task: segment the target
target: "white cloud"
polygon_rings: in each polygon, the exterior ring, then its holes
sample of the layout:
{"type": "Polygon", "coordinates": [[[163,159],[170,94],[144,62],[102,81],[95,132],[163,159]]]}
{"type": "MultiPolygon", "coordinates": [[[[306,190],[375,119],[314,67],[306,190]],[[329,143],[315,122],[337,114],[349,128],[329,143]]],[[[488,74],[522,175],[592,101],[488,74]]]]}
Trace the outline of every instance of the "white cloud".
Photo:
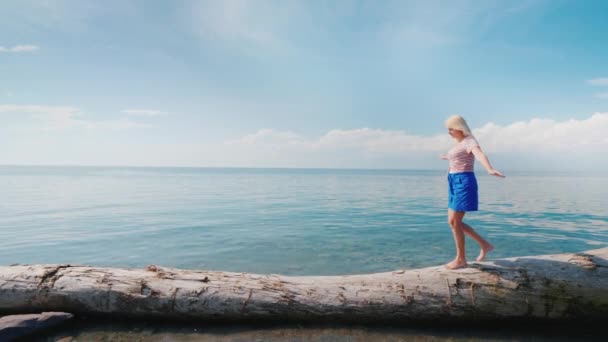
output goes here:
{"type": "Polygon", "coordinates": [[[123,130],[127,129],[138,128],[151,127],[151,125],[137,122],[127,119],[114,119],[116,120],[111,120],[89,121],[79,120],[75,122],[80,127],[92,130],[123,130]]]}
{"type": "Polygon", "coordinates": [[[317,150],[356,149],[366,152],[400,153],[408,151],[423,151],[436,150],[448,146],[449,138],[442,136],[425,137],[408,134],[402,131],[395,131],[365,128],[349,130],[334,129],[317,138],[308,138],[297,134],[291,131],[277,131],[270,129],[262,129],[255,133],[247,135],[239,139],[227,142],[226,145],[239,146],[253,146],[276,149],[288,149],[299,148],[312,151],[317,150]]]}
{"type": "Polygon", "coordinates": [[[594,94],[594,97],[602,99],[608,99],[608,92],[604,92],[602,93],[598,93],[594,94]]]}
{"type": "Polygon", "coordinates": [[[499,152],[505,152],[524,151],[532,149],[549,152],[554,151],[571,152],[586,149],[608,150],[608,137],[605,133],[608,129],[608,113],[595,113],[590,118],[582,120],[572,119],[560,122],[549,119],[535,119],[525,122],[516,122],[506,126],[500,126],[489,123],[478,129],[473,130],[477,138],[485,143],[486,149],[499,152]]]}
{"type": "Polygon", "coordinates": [[[14,53],[25,52],[32,52],[40,49],[38,48],[40,47],[33,45],[17,45],[11,48],[6,48],[2,46],[0,46],[0,53],[3,52],[10,52],[14,53]]]}
{"type": "Polygon", "coordinates": [[[34,45],[19,45],[10,49],[11,52],[30,52],[34,51],[39,50],[39,47],[34,45]]]}
{"type": "Polygon", "coordinates": [[[426,151],[439,149],[447,144],[448,140],[445,136],[437,136],[427,137],[408,134],[402,131],[393,131],[376,129],[362,128],[363,129],[345,130],[331,130],[323,136],[319,138],[319,144],[321,147],[338,148],[358,148],[367,152],[393,153],[397,154],[412,151],[426,151]]]}
{"type": "MultiPolygon", "coordinates": [[[[65,154],[53,144],[53,150],[42,139],[50,135],[29,135],[11,139],[9,144],[15,147],[19,138],[32,154],[14,153],[12,157],[2,156],[0,163],[16,163],[35,164],[44,162],[48,164],[57,163],[103,165],[251,167],[316,167],[339,168],[385,168],[444,169],[448,165],[437,157],[446,152],[455,142],[444,132],[431,135],[418,135],[399,130],[360,128],[356,129],[333,129],[316,136],[306,136],[297,132],[263,129],[235,140],[215,143],[143,142],[139,138],[130,143],[101,144],[98,138],[105,135],[70,135],[58,134],[51,137],[67,137],[62,146],[70,147],[70,154],[65,154]]],[[[495,167],[501,171],[538,169],[567,170],[600,170],[608,167],[608,161],[602,157],[608,149],[608,113],[596,113],[584,119],[556,120],[538,118],[501,125],[490,122],[479,127],[473,128],[473,132],[495,167]]],[[[63,124],[64,128],[75,128],[74,133],[87,129],[112,130],[144,126],[139,123],[127,119],[100,121],[82,120],[80,109],[72,107],[56,107],[1,105],[0,114],[16,114],[39,115],[47,125],[52,121],[63,124]]]]}
{"type": "Polygon", "coordinates": [[[226,144],[231,145],[240,145],[238,144],[251,145],[261,144],[265,145],[280,144],[282,145],[287,144],[297,144],[301,143],[305,141],[302,137],[290,131],[275,131],[271,129],[260,129],[257,133],[249,134],[237,140],[227,142],[226,144]]]}
{"type": "Polygon", "coordinates": [[[598,86],[608,86],[608,78],[595,78],[597,79],[593,79],[587,80],[587,83],[591,85],[598,86]]]}
{"type": "MultiPolygon", "coordinates": [[[[515,122],[504,127],[490,122],[479,128],[473,129],[473,133],[483,146],[485,150],[496,152],[511,152],[525,150],[530,148],[548,150],[572,150],[593,147],[602,147],[608,149],[608,135],[604,133],[608,130],[608,113],[596,113],[587,119],[581,120],[572,119],[561,122],[549,119],[532,119],[528,121],[515,122]]],[[[363,152],[371,152],[397,154],[407,153],[413,151],[441,151],[449,147],[454,142],[446,134],[427,136],[414,135],[401,131],[362,128],[350,130],[334,129],[317,138],[305,138],[292,132],[283,132],[267,129],[261,130],[254,134],[248,135],[239,140],[231,142],[232,145],[237,144],[274,146],[278,148],[285,148],[294,146],[321,149],[356,148],[363,152]]]]}
{"type": "Polygon", "coordinates": [[[155,116],[166,115],[169,113],[162,111],[158,110],[138,109],[125,109],[120,112],[124,113],[128,115],[139,116],[155,116]]]}
{"type": "MultiPolygon", "coordinates": [[[[362,128],[349,130],[334,129],[318,137],[305,137],[290,131],[279,131],[264,129],[216,148],[230,152],[223,155],[235,157],[224,162],[230,165],[312,167],[375,167],[427,167],[437,165],[434,161],[438,155],[447,151],[454,142],[447,134],[425,136],[409,134],[403,131],[362,128]]],[[[559,121],[547,119],[532,119],[528,121],[515,122],[505,126],[489,123],[472,130],[484,150],[491,155],[499,155],[505,157],[497,159],[510,160],[504,164],[521,166],[523,159],[538,168],[548,161],[558,162],[586,154],[596,154],[608,151],[608,113],[597,113],[586,119],[559,121]]],[[[599,159],[595,161],[586,160],[586,164],[601,163],[599,159]]]]}
{"type": "Polygon", "coordinates": [[[145,127],[150,125],[134,122],[128,119],[106,120],[89,120],[80,118],[83,114],[79,108],[68,106],[53,106],[31,105],[0,105],[0,114],[9,115],[27,114],[30,121],[29,126],[36,130],[51,131],[59,131],[69,129],[104,129],[115,130],[139,127],[145,127]]]}
{"type": "Polygon", "coordinates": [[[77,108],[68,106],[52,106],[30,105],[0,105],[0,113],[12,114],[21,113],[30,114],[30,117],[39,120],[45,121],[54,127],[69,126],[74,120],[74,116],[81,111],[77,108]]]}

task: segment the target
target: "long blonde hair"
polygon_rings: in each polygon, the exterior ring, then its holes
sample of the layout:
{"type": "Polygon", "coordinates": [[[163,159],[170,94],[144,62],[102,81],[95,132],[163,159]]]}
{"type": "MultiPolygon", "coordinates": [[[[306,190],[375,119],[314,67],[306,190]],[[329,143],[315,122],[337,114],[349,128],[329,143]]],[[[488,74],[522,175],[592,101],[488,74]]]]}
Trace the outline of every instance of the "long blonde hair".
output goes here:
{"type": "Polygon", "coordinates": [[[447,128],[449,128],[462,131],[464,136],[468,136],[473,134],[472,133],[468,125],[463,117],[459,115],[451,115],[445,122],[446,129],[447,128]]]}

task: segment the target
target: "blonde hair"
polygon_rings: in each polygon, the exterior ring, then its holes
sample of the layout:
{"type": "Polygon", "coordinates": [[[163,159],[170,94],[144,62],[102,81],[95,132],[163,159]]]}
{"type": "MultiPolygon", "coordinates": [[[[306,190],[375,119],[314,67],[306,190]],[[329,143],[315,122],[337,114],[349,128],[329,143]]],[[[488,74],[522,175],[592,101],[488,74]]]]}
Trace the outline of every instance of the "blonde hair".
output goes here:
{"type": "Polygon", "coordinates": [[[458,115],[451,115],[445,122],[446,129],[447,128],[449,128],[462,131],[465,137],[466,136],[472,135],[472,133],[464,118],[462,116],[458,115]]]}

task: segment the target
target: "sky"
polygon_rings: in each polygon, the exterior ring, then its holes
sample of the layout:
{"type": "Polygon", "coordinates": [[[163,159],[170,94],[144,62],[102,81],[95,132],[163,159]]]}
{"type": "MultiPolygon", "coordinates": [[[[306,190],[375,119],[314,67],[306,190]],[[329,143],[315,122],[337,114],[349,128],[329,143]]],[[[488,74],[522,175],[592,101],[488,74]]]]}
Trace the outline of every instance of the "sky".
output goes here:
{"type": "Polygon", "coordinates": [[[605,170],[608,165],[608,40],[608,1],[540,0],[482,1],[228,0],[206,1],[112,0],[3,0],[0,4],[0,165],[52,165],[260,167],[446,169],[446,162],[437,158],[454,144],[443,123],[451,114],[463,115],[496,169],[502,170],[605,170]]]}

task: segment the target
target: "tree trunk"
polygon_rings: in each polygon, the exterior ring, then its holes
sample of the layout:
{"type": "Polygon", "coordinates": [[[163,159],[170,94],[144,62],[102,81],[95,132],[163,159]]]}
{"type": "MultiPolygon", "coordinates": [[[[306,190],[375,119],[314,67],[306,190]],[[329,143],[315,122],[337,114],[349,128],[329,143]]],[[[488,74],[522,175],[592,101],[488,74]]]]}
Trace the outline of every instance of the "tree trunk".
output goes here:
{"type": "Polygon", "coordinates": [[[20,265],[0,267],[0,313],[49,311],[179,319],[215,319],[229,321],[245,320],[368,321],[447,319],[473,320],[502,318],[595,319],[608,319],[608,247],[587,252],[501,259],[493,262],[473,263],[466,269],[449,270],[442,266],[364,275],[326,276],[288,276],[209,271],[182,270],[151,266],[144,270],[62,265],[20,265]]]}

